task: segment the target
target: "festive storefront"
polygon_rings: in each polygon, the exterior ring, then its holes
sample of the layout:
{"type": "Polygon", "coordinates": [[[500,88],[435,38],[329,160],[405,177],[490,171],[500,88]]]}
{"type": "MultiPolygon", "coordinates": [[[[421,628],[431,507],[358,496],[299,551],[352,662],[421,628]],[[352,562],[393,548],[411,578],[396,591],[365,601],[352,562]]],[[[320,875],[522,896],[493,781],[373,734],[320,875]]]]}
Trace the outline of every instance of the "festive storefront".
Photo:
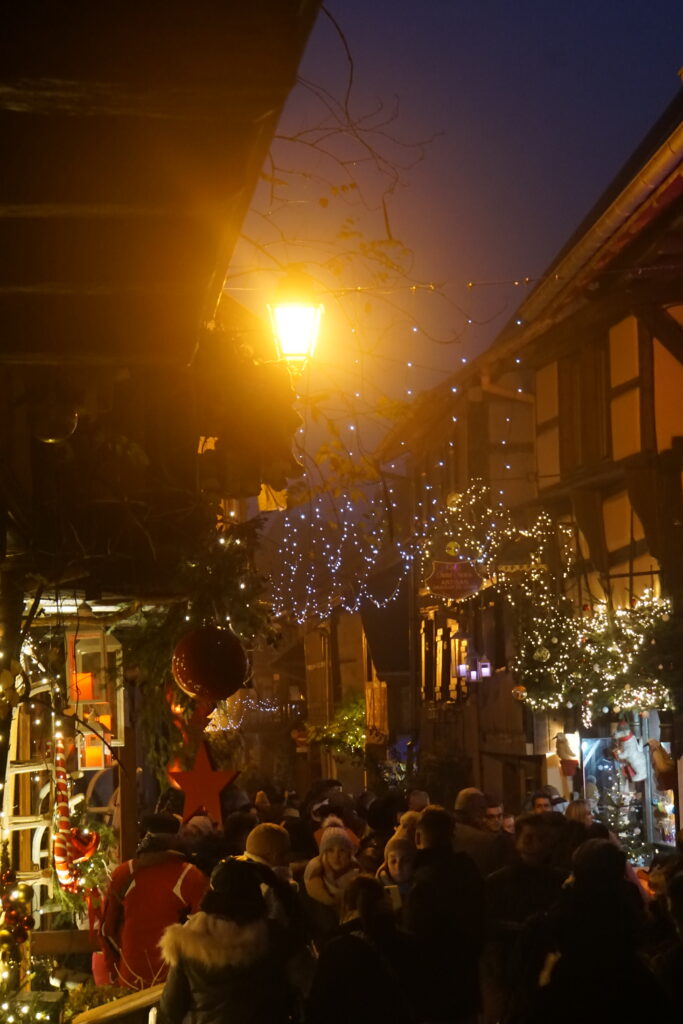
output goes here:
{"type": "Polygon", "coordinates": [[[675,846],[676,834],[675,765],[671,755],[671,714],[653,709],[629,714],[624,718],[608,723],[608,735],[585,735],[581,741],[583,792],[594,813],[619,839],[632,858],[639,860],[650,856],[654,848],[664,850],[675,846]]]}
{"type": "Polygon", "coordinates": [[[633,859],[644,861],[657,849],[675,845],[677,772],[672,754],[673,705],[670,687],[675,668],[670,656],[671,606],[668,600],[648,589],[627,608],[612,608],[604,601],[578,615],[558,597],[531,611],[527,631],[522,635],[516,668],[524,698],[535,711],[546,713],[557,725],[554,751],[548,754],[561,781],[557,787],[566,799],[582,797],[589,801],[594,815],[616,834],[633,859]]]}

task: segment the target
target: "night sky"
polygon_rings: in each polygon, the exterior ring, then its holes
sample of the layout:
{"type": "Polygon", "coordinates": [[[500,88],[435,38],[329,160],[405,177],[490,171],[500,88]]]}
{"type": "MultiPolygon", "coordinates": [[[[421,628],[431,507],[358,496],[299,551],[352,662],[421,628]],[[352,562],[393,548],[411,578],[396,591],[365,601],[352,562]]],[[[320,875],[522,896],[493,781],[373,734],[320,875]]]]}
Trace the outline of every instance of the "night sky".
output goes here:
{"type": "MultiPolygon", "coordinates": [[[[414,254],[403,277],[393,276],[385,292],[370,285],[361,263],[351,261],[337,277],[330,256],[359,242],[334,235],[347,211],[365,238],[382,238],[385,226],[372,186],[372,168],[360,162],[351,173],[370,183],[368,208],[354,201],[355,193],[335,198],[324,182],[344,179],[337,168],[317,159],[314,149],[280,143],[280,157],[299,165],[304,175],[290,179],[280,206],[261,201],[261,213],[249,219],[246,230],[265,244],[256,261],[265,267],[264,252],[285,262],[302,260],[327,292],[322,336],[313,362],[299,382],[304,425],[296,437],[313,486],[329,472],[319,450],[335,433],[350,456],[362,461],[401,413],[387,411],[386,397],[409,403],[490,344],[523,299],[526,285],[511,282],[541,275],[682,85],[677,73],[683,62],[683,4],[678,0],[600,2],[545,0],[422,0],[326,0],[353,53],[354,79],[349,108],[357,119],[383,102],[388,111],[397,99],[399,115],[388,130],[408,142],[434,137],[422,161],[405,174],[406,185],[387,200],[391,230],[414,254]],[[280,232],[268,228],[279,217],[280,232]],[[413,295],[409,282],[421,283],[413,295]]],[[[314,516],[332,519],[331,505],[347,524],[355,517],[332,490],[327,503],[294,509],[278,526],[274,547],[286,540],[274,562],[275,594],[287,604],[304,575],[324,601],[330,601],[330,574],[320,567],[320,580],[306,575],[328,556],[314,516]],[[295,538],[303,561],[292,576],[295,538]]],[[[302,79],[324,86],[332,96],[343,97],[348,69],[343,48],[328,18],[320,14],[300,70],[302,79]]],[[[298,86],[290,97],[279,131],[285,138],[314,124],[320,115],[305,86],[298,86]]],[[[274,281],[268,283],[235,276],[235,298],[255,304],[274,281]]],[[[336,151],[344,158],[355,148],[343,139],[336,151]]],[[[399,147],[387,148],[399,161],[407,154],[399,147]]],[[[246,268],[255,254],[242,253],[246,268]]]]}
{"type": "MultiPolygon", "coordinates": [[[[495,316],[492,326],[472,325],[462,350],[470,354],[484,346],[509,318],[520,295],[514,288],[495,285],[467,291],[463,283],[501,281],[541,274],[682,84],[676,74],[683,63],[683,4],[674,0],[601,2],[594,0],[521,0],[515,3],[504,0],[328,0],[329,9],[343,28],[355,62],[354,109],[361,112],[378,97],[389,103],[397,96],[401,112],[394,129],[407,140],[439,135],[429,146],[425,160],[409,173],[409,186],[391,200],[392,230],[416,252],[415,269],[420,278],[446,282],[460,305],[477,320],[495,316]]],[[[329,21],[320,14],[302,66],[302,74],[341,90],[346,63],[329,21]]],[[[453,365],[453,350],[434,347],[428,362],[453,365]]],[[[300,98],[294,93],[286,117],[296,119],[300,98]]]]}

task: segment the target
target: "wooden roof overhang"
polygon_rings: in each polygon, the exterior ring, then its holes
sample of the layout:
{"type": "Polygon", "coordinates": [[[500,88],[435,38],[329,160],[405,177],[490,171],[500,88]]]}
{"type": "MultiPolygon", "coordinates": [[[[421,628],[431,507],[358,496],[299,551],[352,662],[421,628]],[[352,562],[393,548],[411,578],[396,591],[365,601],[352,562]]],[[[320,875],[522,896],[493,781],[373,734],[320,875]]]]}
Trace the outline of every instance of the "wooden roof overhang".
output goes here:
{"type": "Polygon", "coordinates": [[[66,360],[187,362],[193,352],[200,323],[213,316],[236,239],[319,4],[318,0],[170,0],[166,2],[22,0],[7,10],[0,42],[0,136],[3,155],[0,191],[0,362],[50,363],[66,360]]]}

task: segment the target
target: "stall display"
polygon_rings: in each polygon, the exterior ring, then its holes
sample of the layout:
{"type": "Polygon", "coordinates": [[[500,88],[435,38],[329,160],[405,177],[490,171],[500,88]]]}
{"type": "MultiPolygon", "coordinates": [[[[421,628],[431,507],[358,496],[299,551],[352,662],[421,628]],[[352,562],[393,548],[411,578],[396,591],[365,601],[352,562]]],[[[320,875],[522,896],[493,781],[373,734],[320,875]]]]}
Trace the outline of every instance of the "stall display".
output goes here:
{"type": "Polygon", "coordinates": [[[582,739],[581,746],[585,797],[591,804],[594,815],[616,835],[632,861],[644,863],[651,857],[654,847],[674,846],[676,837],[675,808],[670,743],[648,737],[648,723],[646,719],[642,723],[642,735],[638,737],[629,722],[620,721],[610,736],[582,739]]]}

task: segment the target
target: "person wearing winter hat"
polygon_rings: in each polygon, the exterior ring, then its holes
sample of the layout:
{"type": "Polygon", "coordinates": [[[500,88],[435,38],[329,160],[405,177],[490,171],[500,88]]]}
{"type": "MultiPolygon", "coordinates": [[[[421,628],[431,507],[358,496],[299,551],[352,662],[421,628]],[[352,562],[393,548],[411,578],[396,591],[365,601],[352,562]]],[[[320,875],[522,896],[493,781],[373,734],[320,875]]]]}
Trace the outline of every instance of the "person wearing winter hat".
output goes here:
{"type": "Polygon", "coordinates": [[[401,815],[399,819],[399,824],[392,838],[399,838],[408,839],[414,846],[417,827],[420,817],[420,812],[411,810],[408,810],[401,815]]]}
{"type": "Polygon", "coordinates": [[[181,836],[192,839],[198,839],[203,837],[212,835],[216,830],[213,822],[207,815],[194,815],[181,827],[180,832],[181,836]]]}
{"type": "Polygon", "coordinates": [[[296,996],[288,979],[286,939],[276,925],[268,919],[267,906],[256,874],[249,865],[233,858],[221,863],[213,872],[209,889],[203,899],[199,911],[183,925],[174,925],[166,929],[160,944],[161,954],[169,969],[158,1012],[158,1024],[181,1024],[187,1014],[197,1024],[252,1024],[256,1021],[272,1024],[287,1024],[296,996]]]}
{"type": "Polygon", "coordinates": [[[377,877],[385,887],[396,886],[401,897],[407,895],[411,888],[417,851],[415,845],[408,839],[395,836],[386,845],[384,853],[384,862],[377,873],[377,877]]]}
{"type": "Polygon", "coordinates": [[[277,824],[264,822],[256,826],[248,835],[246,840],[244,857],[259,863],[265,864],[277,875],[287,880],[291,878],[289,867],[291,844],[289,835],[285,828],[277,824]]]}
{"type": "Polygon", "coordinates": [[[180,835],[183,842],[183,847],[189,860],[208,877],[217,863],[226,853],[224,836],[207,815],[195,815],[180,827],[180,835]]]}
{"type": "Polygon", "coordinates": [[[360,844],[360,840],[352,830],[346,826],[342,818],[335,814],[331,814],[325,817],[320,828],[314,832],[314,839],[319,848],[323,834],[327,828],[339,828],[345,831],[353,847],[354,853],[357,851],[360,844]]]}
{"type": "Polygon", "coordinates": [[[325,830],[320,840],[319,855],[310,861],[304,873],[304,885],[310,898],[329,907],[339,908],[344,889],[358,875],[358,867],[353,855],[353,846],[344,828],[330,827],[325,830]]]}

